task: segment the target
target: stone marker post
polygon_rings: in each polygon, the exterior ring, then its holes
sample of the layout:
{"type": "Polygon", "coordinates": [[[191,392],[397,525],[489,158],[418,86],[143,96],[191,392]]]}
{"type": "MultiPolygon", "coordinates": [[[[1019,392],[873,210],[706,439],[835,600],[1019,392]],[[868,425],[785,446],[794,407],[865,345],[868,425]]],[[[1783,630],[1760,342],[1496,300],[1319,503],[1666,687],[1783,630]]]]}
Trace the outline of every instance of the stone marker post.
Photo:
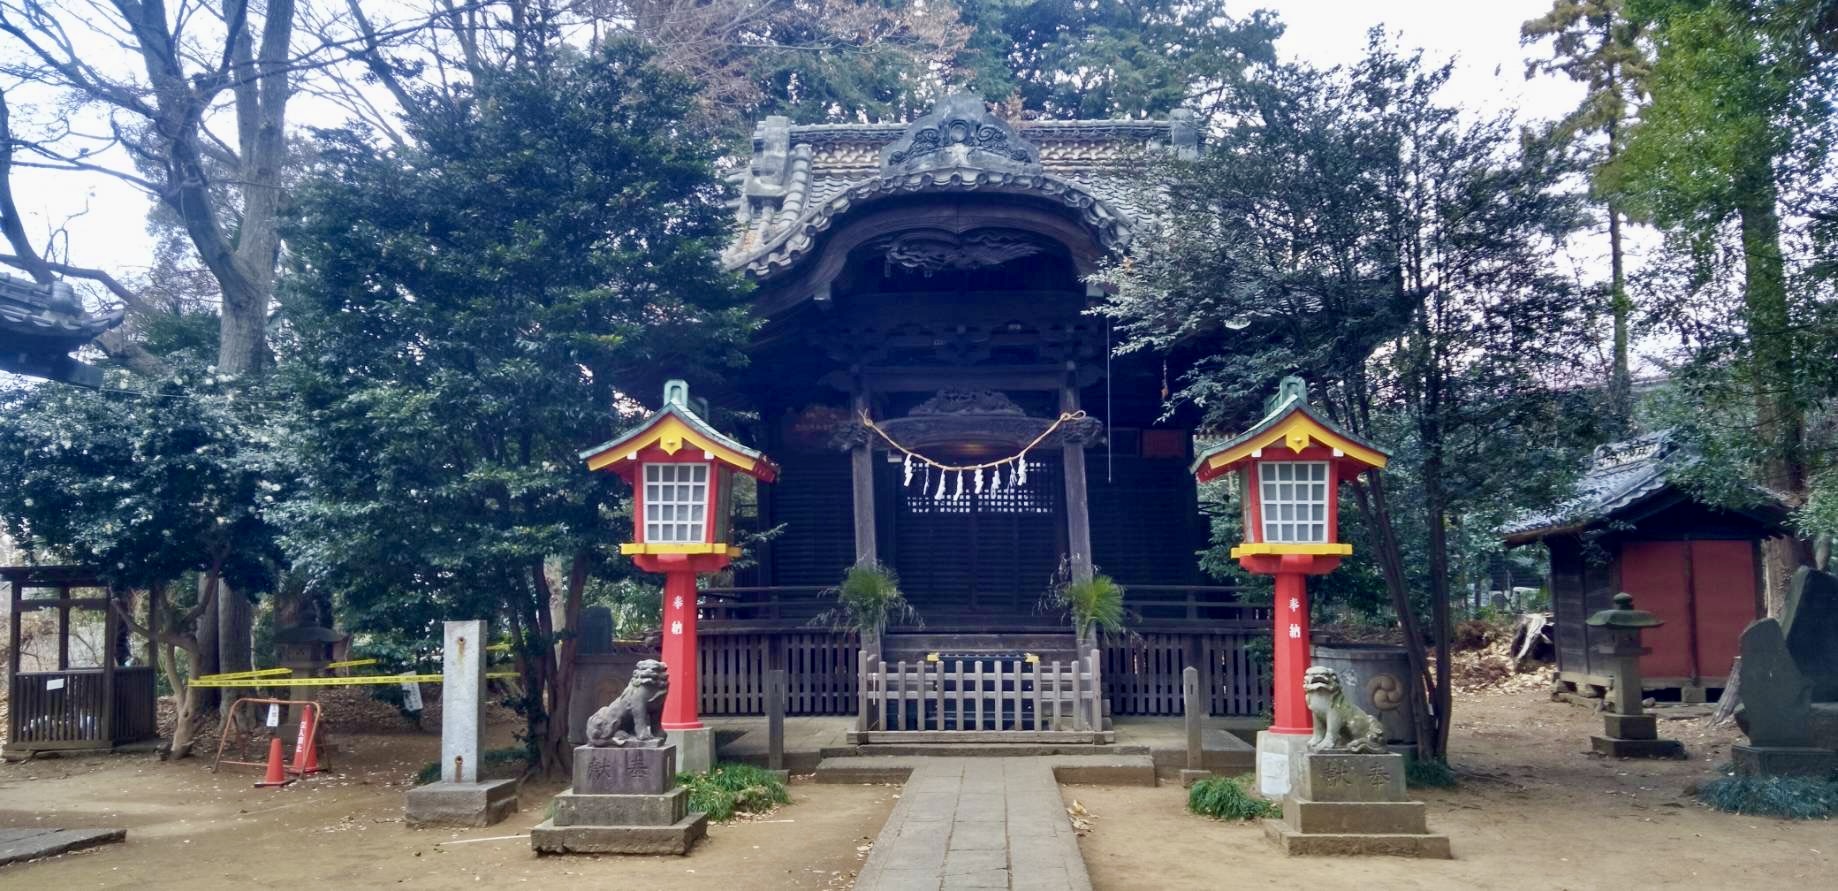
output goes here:
{"type": "Polygon", "coordinates": [[[1202,724],[1205,710],[1197,667],[1189,666],[1183,669],[1182,678],[1183,709],[1185,728],[1185,767],[1181,772],[1182,786],[1190,786],[1195,782],[1210,775],[1204,766],[1204,754],[1202,732],[1202,724]]]}
{"type": "Polygon", "coordinates": [[[485,621],[446,621],[443,645],[441,780],[448,783],[477,783],[481,758],[480,743],[483,713],[485,621]]]}
{"type": "Polygon", "coordinates": [[[480,781],[479,771],[482,766],[481,740],[484,717],[485,668],[487,637],[486,624],[483,620],[447,621],[444,628],[442,694],[441,781],[409,790],[407,798],[407,822],[412,825],[447,825],[486,826],[498,822],[517,809],[517,780],[480,781]]]}
{"type": "Polygon", "coordinates": [[[775,771],[784,771],[784,744],[785,690],[786,672],[782,669],[772,669],[767,672],[765,693],[766,699],[768,734],[768,769],[775,771]]]}

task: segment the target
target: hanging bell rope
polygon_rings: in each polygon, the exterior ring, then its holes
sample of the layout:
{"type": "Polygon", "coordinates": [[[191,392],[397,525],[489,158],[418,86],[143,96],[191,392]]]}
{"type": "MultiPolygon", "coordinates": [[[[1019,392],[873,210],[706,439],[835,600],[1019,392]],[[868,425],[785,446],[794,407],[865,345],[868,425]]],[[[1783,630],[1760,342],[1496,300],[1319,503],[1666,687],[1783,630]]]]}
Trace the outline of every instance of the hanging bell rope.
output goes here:
{"type": "MultiPolygon", "coordinates": [[[[892,448],[902,453],[905,457],[904,462],[907,466],[906,482],[910,484],[910,463],[916,461],[928,468],[936,468],[944,472],[972,472],[980,475],[980,471],[1015,463],[1025,458],[1028,452],[1044,441],[1066,423],[1087,418],[1087,413],[1083,410],[1063,413],[1044,431],[1023,447],[1014,455],[996,460],[978,463],[957,465],[937,461],[901,444],[879,426],[864,412],[857,413],[863,425],[877,434],[892,448]]],[[[941,473],[940,492],[944,484],[941,473]]],[[[1025,468],[1021,480],[1025,483],[1025,468]]]]}

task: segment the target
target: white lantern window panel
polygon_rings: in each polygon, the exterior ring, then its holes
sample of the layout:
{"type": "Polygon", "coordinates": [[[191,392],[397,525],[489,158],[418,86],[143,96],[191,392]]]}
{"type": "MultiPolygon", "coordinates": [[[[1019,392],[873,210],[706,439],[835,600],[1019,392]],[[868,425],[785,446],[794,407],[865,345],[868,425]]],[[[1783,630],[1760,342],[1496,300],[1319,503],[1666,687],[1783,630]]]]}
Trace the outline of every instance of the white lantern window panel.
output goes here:
{"type": "Polygon", "coordinates": [[[1258,464],[1264,541],[1270,543],[1326,543],[1329,488],[1328,462],[1262,462],[1258,464]]]}
{"type": "Polygon", "coordinates": [[[701,543],[706,541],[709,473],[710,465],[703,463],[660,463],[646,465],[644,499],[645,541],[649,543],[701,543]]]}

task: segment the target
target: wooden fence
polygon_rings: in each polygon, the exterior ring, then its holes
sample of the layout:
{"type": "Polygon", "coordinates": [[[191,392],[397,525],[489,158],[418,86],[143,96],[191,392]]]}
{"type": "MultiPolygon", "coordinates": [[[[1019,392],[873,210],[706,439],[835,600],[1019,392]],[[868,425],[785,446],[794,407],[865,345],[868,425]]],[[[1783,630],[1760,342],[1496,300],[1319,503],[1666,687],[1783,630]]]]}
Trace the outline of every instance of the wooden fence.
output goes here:
{"type": "Polygon", "coordinates": [[[1183,714],[1181,672],[1188,664],[1198,668],[1209,714],[1224,716],[1256,716],[1270,708],[1270,678],[1262,660],[1254,658],[1247,646],[1270,635],[1268,624],[1237,623],[1205,631],[1148,631],[1106,642],[1101,660],[1113,715],[1177,716],[1183,714]]]}
{"type": "Polygon", "coordinates": [[[852,744],[879,742],[1111,742],[1115,735],[1104,727],[1102,660],[1097,649],[1072,662],[1051,661],[947,659],[890,663],[862,654],[856,728],[848,736],[852,744]]]}
{"type": "Polygon", "coordinates": [[[754,630],[706,628],[700,630],[698,666],[701,714],[711,716],[757,715],[765,714],[765,674],[771,668],[785,668],[787,677],[787,715],[848,715],[854,710],[859,646],[853,634],[811,629],[754,630]]]}
{"type": "Polygon", "coordinates": [[[114,743],[145,739],[154,735],[154,676],[151,667],[115,669],[112,673],[113,691],[110,695],[110,674],[98,669],[19,673],[11,677],[8,746],[12,748],[48,749],[106,747],[114,743]]]}

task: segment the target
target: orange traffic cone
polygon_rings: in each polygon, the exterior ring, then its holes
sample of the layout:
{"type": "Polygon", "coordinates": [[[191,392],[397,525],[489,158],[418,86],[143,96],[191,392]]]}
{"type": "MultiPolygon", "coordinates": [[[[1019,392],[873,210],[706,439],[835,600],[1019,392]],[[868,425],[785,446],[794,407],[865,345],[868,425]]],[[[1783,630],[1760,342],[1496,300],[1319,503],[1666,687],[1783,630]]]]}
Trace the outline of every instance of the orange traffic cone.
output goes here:
{"type": "Polygon", "coordinates": [[[314,705],[304,705],[296,741],[294,761],[290,772],[298,776],[303,777],[321,771],[317,761],[318,737],[318,710],[314,705]]]}
{"type": "Polygon", "coordinates": [[[286,785],[293,780],[286,776],[283,755],[283,744],[279,736],[273,736],[271,740],[264,779],[255,783],[256,787],[277,787],[286,785]]]}

